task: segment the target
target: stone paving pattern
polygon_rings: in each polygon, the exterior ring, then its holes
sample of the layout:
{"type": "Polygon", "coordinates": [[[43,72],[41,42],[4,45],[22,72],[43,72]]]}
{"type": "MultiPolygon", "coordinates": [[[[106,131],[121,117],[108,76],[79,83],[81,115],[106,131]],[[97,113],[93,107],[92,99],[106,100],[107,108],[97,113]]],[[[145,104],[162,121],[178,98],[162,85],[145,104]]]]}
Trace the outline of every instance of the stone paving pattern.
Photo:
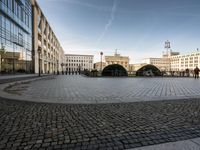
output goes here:
{"type": "Polygon", "coordinates": [[[21,89],[17,94],[29,101],[49,102],[62,103],[107,103],[124,102],[145,101],[175,99],[196,98],[200,98],[200,80],[196,80],[193,78],[90,78],[84,77],[77,75],[72,76],[68,75],[60,75],[51,80],[45,80],[33,82],[29,84],[15,86],[8,90],[9,92],[13,93],[12,90],[16,92],[17,90],[21,89]]]}
{"type": "Polygon", "coordinates": [[[16,101],[0,98],[0,149],[6,149],[10,150],[19,149],[71,149],[75,150],[82,149],[89,149],[93,150],[98,149],[113,149],[111,150],[125,149],[168,142],[188,139],[200,137],[200,101],[196,99],[191,100],[155,101],[126,103],[100,104],[53,104],[16,101]]]}
{"type": "Polygon", "coordinates": [[[39,78],[36,76],[30,76],[32,75],[28,76],[21,77],[13,78],[15,77],[11,78],[13,77],[8,78],[4,77],[6,78],[4,80],[2,76],[0,79],[0,84],[3,84],[11,82],[20,81],[30,79],[39,78]]]}

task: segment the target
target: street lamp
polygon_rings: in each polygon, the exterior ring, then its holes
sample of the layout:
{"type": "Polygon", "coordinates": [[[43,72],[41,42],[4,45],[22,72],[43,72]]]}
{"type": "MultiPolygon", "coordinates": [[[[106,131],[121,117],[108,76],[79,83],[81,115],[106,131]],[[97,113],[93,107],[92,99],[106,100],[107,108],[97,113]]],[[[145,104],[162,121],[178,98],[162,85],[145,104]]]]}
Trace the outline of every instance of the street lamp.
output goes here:
{"type": "Polygon", "coordinates": [[[1,73],[2,71],[2,65],[3,67],[2,63],[3,57],[6,51],[5,50],[5,45],[4,47],[2,42],[1,44],[0,52],[1,60],[1,73]]]}
{"type": "Polygon", "coordinates": [[[102,58],[103,52],[100,52],[101,60],[101,66],[100,70],[102,73],[102,58]]]}
{"type": "Polygon", "coordinates": [[[61,63],[62,70],[62,74],[64,74],[63,68],[64,64],[65,63],[61,63]]]}
{"type": "Polygon", "coordinates": [[[38,48],[38,56],[39,68],[39,78],[41,75],[41,64],[40,60],[41,54],[41,48],[38,48]]]}
{"type": "Polygon", "coordinates": [[[78,66],[78,72],[80,76],[80,63],[78,66]]]}
{"type": "Polygon", "coordinates": [[[59,60],[57,60],[57,75],[59,75],[59,60]]]}

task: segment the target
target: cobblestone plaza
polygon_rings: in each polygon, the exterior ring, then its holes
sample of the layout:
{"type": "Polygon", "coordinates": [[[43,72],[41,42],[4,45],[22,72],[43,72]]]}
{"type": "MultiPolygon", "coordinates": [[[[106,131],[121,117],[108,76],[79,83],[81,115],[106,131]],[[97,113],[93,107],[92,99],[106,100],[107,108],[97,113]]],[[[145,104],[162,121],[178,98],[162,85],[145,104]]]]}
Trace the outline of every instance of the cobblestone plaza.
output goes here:
{"type": "Polygon", "coordinates": [[[6,89],[13,97],[19,99],[24,97],[23,101],[0,98],[0,149],[92,149],[131,149],[133,148],[196,138],[200,136],[200,116],[199,91],[199,81],[192,78],[91,78],[80,76],[61,76],[49,76],[37,81],[27,82],[23,84],[17,84],[6,89]]]}
{"type": "Polygon", "coordinates": [[[16,98],[23,99],[31,101],[48,102],[59,103],[112,103],[125,102],[145,101],[160,100],[165,100],[169,99],[173,100],[175,99],[200,98],[200,81],[192,78],[91,78],[80,76],[71,76],[58,76],[46,79],[25,84],[20,84],[6,90],[10,92],[18,94],[13,96],[16,98]]]}

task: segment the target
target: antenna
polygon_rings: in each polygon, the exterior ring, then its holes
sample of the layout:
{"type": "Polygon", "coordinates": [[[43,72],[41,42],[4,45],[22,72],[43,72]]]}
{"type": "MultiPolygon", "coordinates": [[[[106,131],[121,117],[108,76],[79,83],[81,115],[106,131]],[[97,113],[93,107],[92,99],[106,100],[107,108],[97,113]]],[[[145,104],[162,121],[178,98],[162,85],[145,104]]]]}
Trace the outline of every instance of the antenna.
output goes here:
{"type": "MultiPolygon", "coordinates": [[[[165,42],[165,48],[167,52],[167,53],[169,57],[169,49],[171,48],[170,43],[168,40],[165,42]]],[[[171,52],[171,51],[170,50],[170,52],[171,52]]]]}
{"type": "Polygon", "coordinates": [[[165,42],[165,47],[166,49],[170,49],[171,48],[170,43],[168,40],[165,42]]]}
{"type": "Polygon", "coordinates": [[[117,49],[115,49],[115,55],[117,55],[117,49]]]}

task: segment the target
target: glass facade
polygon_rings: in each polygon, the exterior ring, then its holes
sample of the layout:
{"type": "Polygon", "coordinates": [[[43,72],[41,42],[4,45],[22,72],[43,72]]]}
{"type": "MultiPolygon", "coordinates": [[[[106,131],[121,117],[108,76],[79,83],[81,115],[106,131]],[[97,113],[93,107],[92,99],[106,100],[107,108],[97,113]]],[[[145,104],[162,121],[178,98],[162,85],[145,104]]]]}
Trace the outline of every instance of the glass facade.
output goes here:
{"type": "Polygon", "coordinates": [[[30,0],[0,0],[0,59],[1,57],[0,65],[0,69],[1,73],[31,73],[33,72],[32,61],[32,6],[30,0]]]}

